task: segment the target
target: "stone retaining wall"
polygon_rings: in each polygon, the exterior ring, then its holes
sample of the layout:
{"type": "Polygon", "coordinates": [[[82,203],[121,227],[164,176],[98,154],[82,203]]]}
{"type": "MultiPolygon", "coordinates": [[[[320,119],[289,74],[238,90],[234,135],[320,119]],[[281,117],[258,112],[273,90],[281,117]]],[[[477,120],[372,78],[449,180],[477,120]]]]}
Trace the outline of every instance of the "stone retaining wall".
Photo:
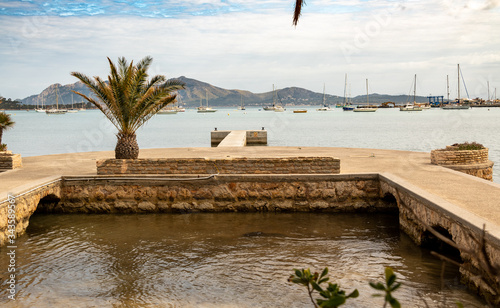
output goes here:
{"type": "Polygon", "coordinates": [[[493,177],[493,162],[488,160],[488,150],[487,148],[479,150],[453,150],[451,146],[449,146],[445,149],[433,150],[431,152],[431,163],[433,164],[440,165],[455,170],[492,181],[493,177]]]}
{"type": "Polygon", "coordinates": [[[0,152],[0,171],[5,170],[9,170],[18,168],[22,167],[22,162],[21,155],[19,154],[14,154],[13,155],[11,151],[4,151],[0,152]]]}
{"type": "Polygon", "coordinates": [[[222,159],[187,158],[157,159],[137,159],[133,160],[117,159],[110,159],[97,161],[97,175],[104,175],[133,174],[336,174],[340,173],[340,160],[332,157],[299,157],[297,158],[244,158],[222,159]]]}
{"type": "Polygon", "coordinates": [[[168,178],[135,179],[134,177],[109,179],[105,177],[82,179],[66,179],[62,187],[60,203],[44,204],[43,211],[69,213],[137,213],[160,212],[170,213],[181,212],[244,212],[267,211],[287,211],[346,212],[396,210],[395,205],[389,205],[379,198],[378,176],[374,175],[349,176],[331,175],[279,176],[233,176],[223,176],[172,180],[168,178]]]}
{"type": "MultiPolygon", "coordinates": [[[[16,236],[23,234],[34,211],[68,213],[175,213],[198,212],[251,212],[260,211],[289,212],[293,211],[310,212],[367,212],[396,211],[399,207],[400,228],[420,246],[425,236],[427,226],[444,228],[451,236],[451,240],[461,247],[461,256],[466,265],[477,267],[479,262],[478,255],[467,251],[477,252],[482,227],[459,208],[420,190],[392,175],[364,174],[349,175],[339,174],[309,175],[223,175],[202,177],[176,176],[115,176],[67,177],[37,187],[15,197],[16,211],[16,236]],[[387,195],[393,196],[395,201],[391,202],[387,195]]],[[[495,266],[500,266],[500,237],[487,234],[487,243],[486,250],[495,266]]],[[[8,234],[8,201],[0,204],[0,244],[5,245],[8,234]]],[[[469,286],[478,290],[483,296],[488,297],[491,291],[488,284],[482,283],[467,272],[462,270],[463,277],[469,286]]]]}
{"type": "Polygon", "coordinates": [[[16,238],[24,233],[29,224],[29,219],[39,205],[40,200],[48,195],[52,195],[56,197],[60,197],[60,185],[61,183],[58,179],[49,183],[40,186],[20,195],[15,196],[11,196],[4,202],[0,203],[0,245],[4,245],[8,241],[8,236],[14,234],[16,238]],[[8,219],[9,209],[11,209],[15,207],[15,215],[16,217],[15,224],[8,223],[8,219]]]}
{"type": "MultiPolygon", "coordinates": [[[[479,280],[476,274],[473,274],[463,269],[468,268],[473,270],[478,269],[480,250],[479,244],[482,236],[482,226],[471,220],[463,213],[463,211],[452,204],[447,204],[441,200],[438,204],[424,194],[419,194],[417,187],[412,190],[410,186],[399,179],[395,180],[381,176],[380,183],[382,195],[390,194],[396,199],[399,210],[399,220],[401,230],[411,237],[416,244],[420,246],[428,234],[428,226],[437,229],[444,229],[451,235],[451,239],[459,248],[460,256],[464,264],[460,269],[463,282],[467,284],[469,288],[477,291],[483,298],[490,298],[494,293],[490,287],[491,284],[496,282],[490,280],[486,283],[479,280]]],[[[493,237],[486,233],[486,250],[491,261],[494,266],[500,266],[500,239],[493,237]]]]}

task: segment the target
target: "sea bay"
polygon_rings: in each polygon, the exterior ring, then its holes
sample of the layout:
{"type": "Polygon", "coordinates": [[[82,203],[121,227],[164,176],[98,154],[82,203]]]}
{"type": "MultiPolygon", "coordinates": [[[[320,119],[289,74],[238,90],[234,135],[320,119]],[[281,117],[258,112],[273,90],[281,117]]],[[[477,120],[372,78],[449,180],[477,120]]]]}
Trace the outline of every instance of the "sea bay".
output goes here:
{"type": "MultiPolygon", "coordinates": [[[[402,112],[395,108],[380,109],[374,113],[360,113],[346,112],[339,108],[325,112],[318,112],[315,107],[306,107],[308,113],[292,113],[293,108],[289,108],[284,112],[264,111],[257,107],[247,107],[247,110],[239,110],[235,108],[220,108],[216,113],[202,114],[193,109],[188,109],[184,112],[171,115],[156,115],[137,131],[139,148],[210,147],[210,132],[216,128],[220,130],[254,130],[263,128],[268,131],[268,146],[312,146],[386,149],[429,152],[459,142],[478,142],[489,148],[490,160],[494,162],[494,181],[499,183],[500,141],[497,136],[500,131],[500,108],[474,108],[467,110],[450,110],[432,109],[419,112],[402,112]]],[[[113,150],[116,143],[116,130],[99,110],[87,110],[72,114],[58,115],[21,111],[8,111],[16,123],[13,129],[4,132],[3,142],[7,144],[10,150],[25,157],[41,155],[80,152],[113,150]]]]}

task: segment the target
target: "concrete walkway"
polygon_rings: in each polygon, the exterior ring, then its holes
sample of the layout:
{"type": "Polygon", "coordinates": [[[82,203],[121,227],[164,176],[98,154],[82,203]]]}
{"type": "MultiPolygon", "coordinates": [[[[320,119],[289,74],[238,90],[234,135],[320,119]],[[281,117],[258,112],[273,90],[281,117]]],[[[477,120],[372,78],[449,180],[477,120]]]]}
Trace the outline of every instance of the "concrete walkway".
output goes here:
{"type": "Polygon", "coordinates": [[[242,147],[246,146],[246,134],[247,134],[246,130],[233,130],[219,143],[218,147],[242,147]]]}
{"type": "MultiPolygon", "coordinates": [[[[478,178],[430,164],[430,153],[371,149],[341,148],[311,147],[265,147],[172,148],[160,149],[141,149],[139,158],[221,158],[244,157],[296,157],[329,156],[341,159],[341,174],[358,173],[382,173],[399,178],[410,185],[418,188],[421,193],[438,200],[443,200],[453,204],[474,216],[474,221],[485,223],[489,231],[495,234],[500,234],[500,185],[478,178]]],[[[0,202],[6,199],[8,193],[18,194],[29,189],[61,176],[78,175],[96,175],[96,159],[114,158],[114,152],[110,151],[28,157],[23,158],[23,168],[0,173],[0,202]]]]}

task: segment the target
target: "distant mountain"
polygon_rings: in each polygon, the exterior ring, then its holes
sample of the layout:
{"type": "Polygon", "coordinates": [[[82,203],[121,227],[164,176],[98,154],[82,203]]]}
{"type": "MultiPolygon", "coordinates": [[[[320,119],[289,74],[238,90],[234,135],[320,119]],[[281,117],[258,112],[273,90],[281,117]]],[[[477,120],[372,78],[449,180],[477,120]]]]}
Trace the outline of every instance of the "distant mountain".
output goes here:
{"type": "MultiPolygon", "coordinates": [[[[210,106],[235,106],[239,105],[243,99],[245,106],[260,106],[271,105],[273,102],[273,91],[262,93],[254,93],[244,90],[229,90],[214,86],[204,82],[182,76],[177,79],[185,83],[186,89],[179,92],[180,100],[181,104],[191,108],[206,103],[207,97],[210,106]]],[[[25,104],[33,105],[38,104],[50,105],[55,104],[57,99],[60,104],[82,103],[84,99],[70,91],[74,90],[80,92],[86,95],[91,95],[90,91],[80,82],[75,82],[77,83],[64,85],[58,84],[54,84],[45,89],[39,94],[30,96],[20,101],[25,104]]],[[[276,91],[276,103],[289,106],[298,105],[321,105],[323,100],[323,94],[296,87],[288,87],[276,91]]],[[[370,103],[378,104],[389,101],[399,104],[407,102],[408,98],[406,95],[396,95],[370,94],[369,99],[370,103]]],[[[326,103],[332,105],[343,102],[343,97],[326,94],[325,99],[326,103]]],[[[354,104],[361,104],[366,103],[366,95],[360,95],[351,99],[354,104]]],[[[427,97],[416,97],[417,102],[427,102],[427,97]]]]}
{"type": "Polygon", "coordinates": [[[70,91],[74,90],[80,92],[86,95],[92,94],[84,84],[80,82],[75,82],[77,83],[64,85],[58,84],[52,84],[47,88],[43,90],[40,94],[36,95],[32,95],[28,97],[21,100],[22,104],[34,105],[38,104],[39,105],[55,105],[57,101],[59,104],[70,104],[73,102],[76,104],[81,104],[84,100],[78,95],[70,91]]]}

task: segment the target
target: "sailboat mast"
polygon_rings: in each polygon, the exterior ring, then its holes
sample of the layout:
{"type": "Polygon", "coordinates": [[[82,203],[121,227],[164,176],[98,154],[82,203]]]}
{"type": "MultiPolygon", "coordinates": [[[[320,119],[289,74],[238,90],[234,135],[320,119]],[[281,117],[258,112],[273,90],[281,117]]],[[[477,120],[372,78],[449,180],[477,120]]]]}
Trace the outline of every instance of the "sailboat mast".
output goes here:
{"type": "Polygon", "coordinates": [[[346,72],[345,77],[344,93],[344,105],[347,105],[347,97],[346,93],[347,89],[347,74],[346,72]]]}
{"type": "Polygon", "coordinates": [[[490,94],[489,81],[487,81],[487,85],[488,93],[487,99],[489,102],[490,98],[490,94]]]}
{"type": "Polygon", "coordinates": [[[449,104],[449,94],[450,96],[449,87],[449,75],[447,75],[447,100],[449,104]]]}
{"type": "Polygon", "coordinates": [[[366,79],[366,83],[367,97],[367,108],[369,106],[369,102],[368,87],[368,79],[366,79]]]}
{"type": "Polygon", "coordinates": [[[458,78],[458,104],[460,104],[460,71],[459,64],[457,64],[458,78]]]}
{"type": "Polygon", "coordinates": [[[275,100],[276,93],[274,83],[273,85],[273,108],[275,105],[276,98],[275,100]]]}
{"type": "Polygon", "coordinates": [[[56,109],[58,109],[58,89],[56,86],[56,109]]]}
{"type": "Polygon", "coordinates": [[[325,105],[325,85],[324,83],[323,96],[323,103],[322,101],[324,107],[325,105]]]}
{"type": "Polygon", "coordinates": [[[415,73],[414,84],[414,105],[416,102],[416,76],[417,76],[415,73]]]}

